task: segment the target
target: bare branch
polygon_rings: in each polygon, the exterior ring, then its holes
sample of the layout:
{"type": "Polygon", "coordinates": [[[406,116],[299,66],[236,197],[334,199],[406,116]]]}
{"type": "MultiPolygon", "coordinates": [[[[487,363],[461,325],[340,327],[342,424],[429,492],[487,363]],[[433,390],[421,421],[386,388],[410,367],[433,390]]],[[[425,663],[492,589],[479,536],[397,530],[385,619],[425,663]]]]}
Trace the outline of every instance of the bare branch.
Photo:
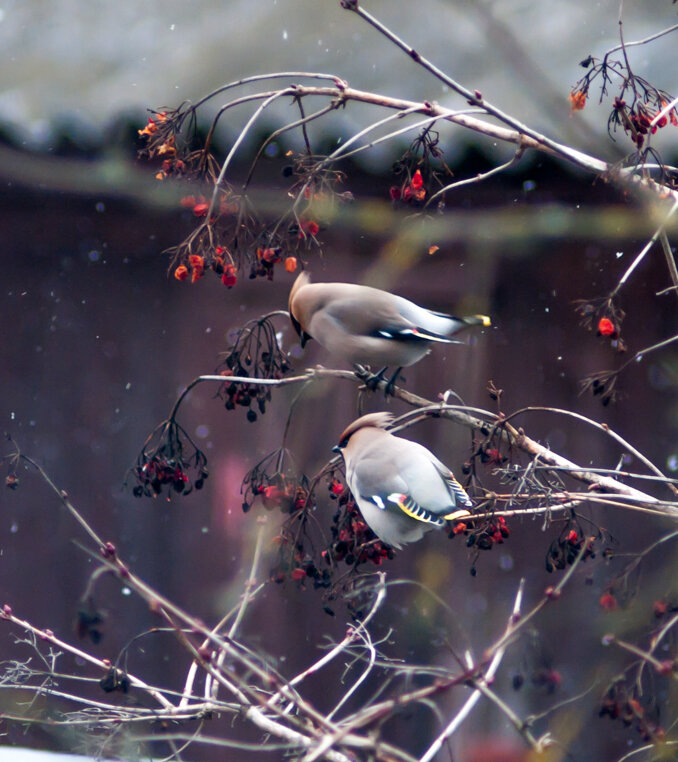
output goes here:
{"type": "MultiPolygon", "coordinates": [[[[418,762],[430,762],[442,747],[443,743],[453,735],[470,713],[483,694],[477,683],[481,682],[486,686],[491,684],[503,658],[506,649],[505,646],[497,649],[485,673],[473,681],[475,689],[458,712],[430,746],[418,762]]],[[[505,636],[509,634],[520,617],[525,584],[526,579],[522,578],[515,598],[512,612],[506,629],[505,636]]],[[[470,668],[474,668],[471,663],[470,668]]]]}
{"type": "Polygon", "coordinates": [[[643,259],[652,246],[659,238],[664,231],[666,226],[671,218],[678,208],[678,197],[650,239],[633,261],[620,280],[617,285],[610,294],[610,298],[616,296],[624,284],[643,259]]]}
{"type": "MultiPolygon", "coordinates": [[[[521,450],[531,456],[538,456],[543,463],[567,470],[570,476],[589,485],[593,485],[607,493],[616,494],[647,504],[654,505],[660,512],[664,506],[668,513],[672,513],[671,504],[665,503],[650,495],[620,482],[608,476],[580,467],[527,436],[521,429],[517,430],[504,419],[492,414],[497,433],[508,444],[521,450]]],[[[304,374],[280,379],[261,379],[246,377],[201,376],[189,384],[182,397],[199,382],[208,381],[253,384],[265,384],[271,386],[281,386],[298,383],[304,383],[312,379],[339,378],[355,381],[364,381],[364,373],[323,368],[319,366],[308,370],[304,374]]],[[[430,409],[437,417],[444,417],[471,429],[484,429],[488,422],[465,412],[463,406],[448,406],[443,403],[439,404],[396,386],[393,395],[413,407],[430,409]]],[[[649,466],[649,461],[621,438],[600,424],[588,421],[593,425],[619,441],[649,466]]],[[[378,389],[385,391],[387,382],[380,380],[377,385],[378,389]]],[[[586,420],[583,416],[556,410],[586,420]]],[[[660,476],[662,472],[653,467],[660,476]]]]}
{"type": "Polygon", "coordinates": [[[643,39],[630,42],[624,42],[606,51],[605,56],[607,56],[625,48],[644,45],[650,42],[660,38],[677,30],[678,30],[678,24],[669,27],[659,32],[653,34],[643,39]]]}
{"type": "Polygon", "coordinates": [[[673,284],[673,288],[678,296],[678,269],[674,255],[665,230],[662,230],[660,234],[660,241],[667,263],[668,270],[673,284]]]}
{"type": "MultiPolygon", "coordinates": [[[[54,645],[95,666],[105,674],[111,670],[110,662],[99,659],[80,649],[58,638],[49,630],[43,630],[34,626],[29,622],[16,617],[7,605],[0,612],[0,618],[10,622],[33,634],[38,639],[54,645]]],[[[151,696],[165,709],[173,709],[172,705],[159,690],[153,688],[140,679],[128,674],[127,676],[131,685],[145,691],[151,696]]]]}
{"type": "Polygon", "coordinates": [[[426,204],[427,208],[436,199],[447,192],[462,186],[481,182],[514,166],[518,163],[524,154],[524,149],[519,147],[512,158],[508,161],[483,173],[481,173],[471,178],[466,178],[449,184],[442,188],[430,197],[426,204]]]}

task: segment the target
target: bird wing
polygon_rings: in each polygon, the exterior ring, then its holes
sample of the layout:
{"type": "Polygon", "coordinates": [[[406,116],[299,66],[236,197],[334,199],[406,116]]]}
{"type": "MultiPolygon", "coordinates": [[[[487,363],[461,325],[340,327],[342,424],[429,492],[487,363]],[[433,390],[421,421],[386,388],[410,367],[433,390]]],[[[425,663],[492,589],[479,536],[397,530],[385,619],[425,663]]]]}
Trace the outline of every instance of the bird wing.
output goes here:
{"type": "MultiPolygon", "coordinates": [[[[433,456],[432,462],[442,479],[452,499],[455,506],[460,505],[471,507],[472,503],[468,495],[462,486],[447,466],[439,460],[433,456]]],[[[445,518],[450,518],[454,516],[450,514],[445,518]]]]}
{"type": "Polygon", "coordinates": [[[393,298],[395,307],[401,316],[421,331],[435,336],[445,338],[451,343],[457,342],[446,337],[464,328],[464,320],[445,313],[431,311],[403,297],[394,295],[393,298]]]}
{"type": "Polygon", "coordinates": [[[358,502],[367,501],[382,511],[401,511],[406,515],[416,520],[441,526],[445,523],[437,517],[430,511],[423,508],[408,493],[408,486],[393,463],[383,458],[377,459],[367,455],[359,459],[347,475],[349,486],[358,502]]]}
{"type": "Polygon", "coordinates": [[[480,325],[484,327],[491,327],[491,319],[484,315],[478,315],[463,317],[454,316],[446,313],[438,312],[422,307],[402,297],[394,295],[393,298],[401,315],[422,330],[439,335],[450,336],[471,326],[480,325]]]}
{"type": "Polygon", "coordinates": [[[450,507],[464,506],[469,507],[473,504],[468,496],[449,468],[424,446],[418,443],[396,437],[395,439],[401,452],[400,461],[403,465],[402,474],[410,488],[409,493],[415,501],[428,507],[431,511],[439,516],[454,516],[448,512],[450,507]]]}
{"type": "Polygon", "coordinates": [[[449,511],[461,503],[470,506],[470,500],[450,471],[425,448],[417,443],[393,437],[390,441],[389,456],[381,449],[369,450],[356,462],[347,474],[349,485],[355,497],[370,502],[383,511],[394,511],[401,512],[414,520],[440,527],[445,526],[445,517],[454,515],[449,511]]]}
{"type": "Polygon", "coordinates": [[[439,527],[445,526],[445,519],[440,517],[418,504],[410,495],[403,493],[392,493],[387,498],[388,502],[398,508],[409,517],[419,521],[439,527]]]}
{"type": "Polygon", "coordinates": [[[369,293],[362,295],[359,291],[356,295],[342,295],[327,302],[321,311],[339,327],[355,335],[370,336],[377,336],[381,330],[397,332],[414,326],[389,305],[388,301],[379,298],[369,299],[369,293]]]}
{"type": "MultiPolygon", "coordinates": [[[[376,337],[401,341],[434,341],[446,343],[456,343],[441,332],[434,330],[432,326],[412,320],[411,316],[424,317],[428,311],[401,298],[367,287],[353,287],[352,292],[345,294],[339,293],[326,302],[321,312],[315,314],[313,320],[320,319],[333,322],[334,327],[353,335],[376,337]],[[413,309],[407,315],[400,308],[402,302],[410,304],[413,309]]],[[[440,325],[441,330],[445,327],[443,320],[440,325]]]]}
{"type": "Polygon", "coordinates": [[[469,507],[472,506],[472,502],[462,486],[451,472],[447,475],[441,474],[450,494],[454,499],[455,506],[461,504],[469,507]]]}

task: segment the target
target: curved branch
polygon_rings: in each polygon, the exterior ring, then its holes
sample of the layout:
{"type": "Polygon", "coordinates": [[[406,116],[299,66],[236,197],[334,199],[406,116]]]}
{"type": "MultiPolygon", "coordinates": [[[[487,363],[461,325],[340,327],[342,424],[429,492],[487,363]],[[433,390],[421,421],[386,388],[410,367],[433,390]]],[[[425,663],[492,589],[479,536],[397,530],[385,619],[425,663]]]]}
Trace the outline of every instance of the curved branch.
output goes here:
{"type": "MultiPolygon", "coordinates": [[[[598,423],[583,415],[575,412],[563,409],[541,406],[528,406],[512,413],[503,420],[505,422],[525,412],[548,412],[566,416],[582,421],[613,438],[646,466],[649,470],[662,479],[667,486],[676,494],[678,494],[678,490],[667,476],[645,456],[614,431],[606,424],[602,423],[598,423]]],[[[677,335],[672,340],[678,339],[677,335]]]]}
{"type": "MultiPolygon", "coordinates": [[[[538,456],[542,463],[567,470],[571,477],[605,493],[622,496],[638,502],[650,505],[660,511],[670,515],[678,515],[678,509],[672,504],[661,501],[649,494],[594,471],[589,471],[537,442],[499,416],[494,416],[492,420],[501,439],[509,445],[516,448],[533,457],[538,456]]],[[[230,383],[262,384],[270,386],[281,386],[304,382],[314,379],[335,378],[355,381],[365,381],[365,372],[329,369],[318,366],[298,375],[280,379],[261,379],[246,377],[207,375],[199,377],[189,384],[181,399],[189,390],[202,381],[214,381],[223,383],[226,379],[230,383]]],[[[444,417],[470,429],[486,429],[489,422],[467,412],[467,407],[437,403],[396,386],[392,395],[415,408],[425,408],[438,417],[444,417]]],[[[650,463],[618,435],[614,435],[645,462],[650,463]]],[[[379,380],[376,389],[386,392],[387,381],[379,380]]],[[[608,434],[613,434],[600,425],[601,430],[608,434]]]]}

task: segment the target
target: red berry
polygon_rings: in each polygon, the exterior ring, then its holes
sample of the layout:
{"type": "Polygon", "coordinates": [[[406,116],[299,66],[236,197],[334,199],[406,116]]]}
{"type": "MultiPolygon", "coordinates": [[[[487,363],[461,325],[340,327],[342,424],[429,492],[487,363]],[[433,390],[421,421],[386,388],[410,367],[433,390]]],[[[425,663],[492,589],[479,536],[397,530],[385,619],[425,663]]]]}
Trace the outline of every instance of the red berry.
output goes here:
{"type": "Polygon", "coordinates": [[[174,276],[177,280],[182,281],[188,277],[189,273],[188,268],[182,264],[177,267],[174,272],[174,276]]]}
{"type": "Polygon", "coordinates": [[[598,331],[599,335],[609,337],[616,335],[616,328],[613,322],[608,318],[604,317],[599,320],[598,327],[598,331]]]}
{"type": "Polygon", "coordinates": [[[229,288],[233,287],[237,281],[237,276],[235,267],[231,264],[224,265],[224,271],[221,279],[223,284],[229,288]]]}

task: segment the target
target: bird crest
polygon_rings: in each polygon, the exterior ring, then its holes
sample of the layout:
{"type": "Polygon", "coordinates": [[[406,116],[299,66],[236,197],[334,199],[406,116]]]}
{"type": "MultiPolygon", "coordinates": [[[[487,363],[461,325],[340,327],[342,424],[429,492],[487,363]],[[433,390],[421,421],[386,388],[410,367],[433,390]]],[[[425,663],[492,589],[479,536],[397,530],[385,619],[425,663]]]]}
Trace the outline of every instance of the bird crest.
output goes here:
{"type": "Polygon", "coordinates": [[[340,447],[346,446],[351,436],[361,429],[369,427],[381,428],[386,429],[393,423],[394,417],[392,413],[388,412],[377,412],[364,415],[351,423],[344,431],[340,437],[339,442],[340,447]]]}

